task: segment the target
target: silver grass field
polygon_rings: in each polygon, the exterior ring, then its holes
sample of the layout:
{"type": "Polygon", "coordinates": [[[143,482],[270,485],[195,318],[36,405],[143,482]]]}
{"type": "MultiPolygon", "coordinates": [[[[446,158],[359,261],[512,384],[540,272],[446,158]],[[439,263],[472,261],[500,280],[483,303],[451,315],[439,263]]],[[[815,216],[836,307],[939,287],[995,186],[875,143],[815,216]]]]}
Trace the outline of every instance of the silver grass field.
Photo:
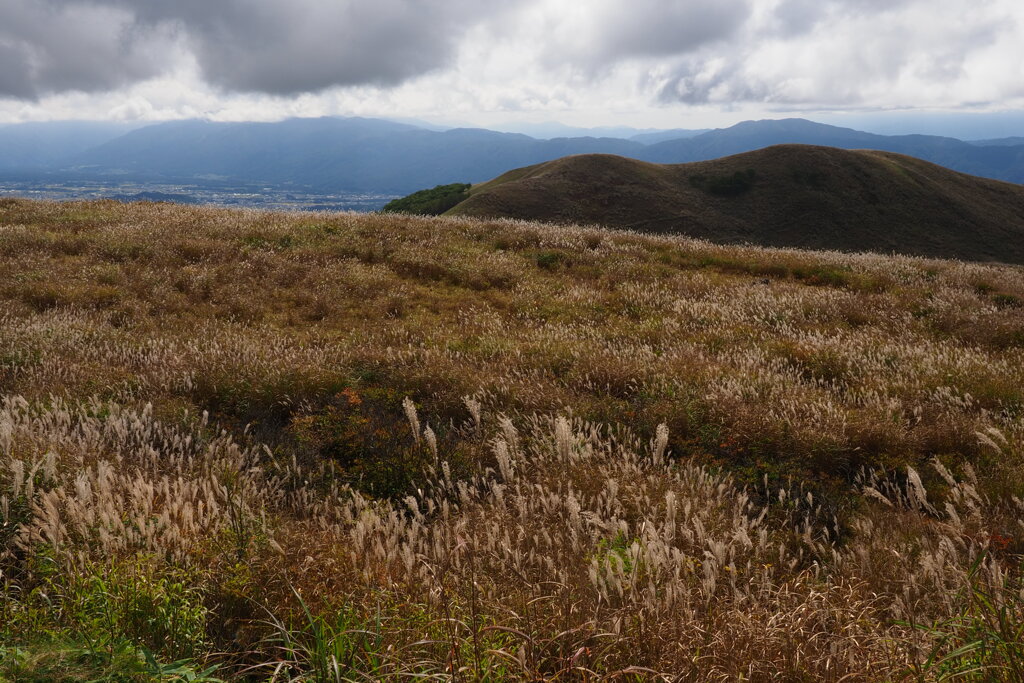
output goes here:
{"type": "Polygon", "coordinates": [[[1024,680],[1024,270],[1018,267],[867,254],[760,249],[583,227],[380,215],[284,213],[106,202],[59,204],[0,199],[0,680],[505,681],[752,681],[1024,680]]]}

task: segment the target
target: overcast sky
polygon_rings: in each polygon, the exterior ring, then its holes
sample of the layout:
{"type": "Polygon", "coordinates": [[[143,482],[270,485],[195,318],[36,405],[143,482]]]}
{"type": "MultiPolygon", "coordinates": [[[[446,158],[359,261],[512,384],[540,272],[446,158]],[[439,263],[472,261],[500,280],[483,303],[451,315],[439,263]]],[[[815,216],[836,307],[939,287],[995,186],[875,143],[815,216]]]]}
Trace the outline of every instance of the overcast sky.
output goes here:
{"type": "Polygon", "coordinates": [[[434,121],[492,125],[512,121],[559,121],[574,125],[626,125],[638,127],[713,127],[748,118],[800,115],[822,120],[828,112],[862,115],[879,111],[1024,111],[1024,2],[1020,0],[0,0],[0,122],[57,119],[160,119],[206,117],[221,120],[270,120],[290,116],[345,115],[416,117],[434,121]]]}

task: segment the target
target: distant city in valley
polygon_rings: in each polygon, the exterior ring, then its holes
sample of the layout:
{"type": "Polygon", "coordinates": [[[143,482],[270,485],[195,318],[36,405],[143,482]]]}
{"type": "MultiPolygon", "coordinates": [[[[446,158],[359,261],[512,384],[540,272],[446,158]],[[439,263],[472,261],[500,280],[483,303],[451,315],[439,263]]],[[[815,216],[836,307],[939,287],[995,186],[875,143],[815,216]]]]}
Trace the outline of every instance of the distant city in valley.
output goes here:
{"type": "Polygon", "coordinates": [[[112,199],[120,201],[161,201],[178,203],[298,211],[344,211],[367,212],[376,211],[399,195],[366,193],[315,193],[264,186],[183,184],[144,182],[67,181],[14,181],[0,179],[0,196],[62,201],[100,199],[112,199]]]}

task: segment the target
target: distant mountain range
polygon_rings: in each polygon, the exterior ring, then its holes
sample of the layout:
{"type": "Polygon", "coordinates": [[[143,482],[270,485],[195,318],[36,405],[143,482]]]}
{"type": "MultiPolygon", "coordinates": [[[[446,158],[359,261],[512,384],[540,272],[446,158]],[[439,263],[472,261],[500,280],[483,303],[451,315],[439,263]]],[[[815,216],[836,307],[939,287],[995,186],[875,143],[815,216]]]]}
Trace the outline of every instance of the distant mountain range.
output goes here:
{"type": "Polygon", "coordinates": [[[875,149],[910,155],[970,174],[1020,183],[1024,182],[1024,138],[1012,138],[974,143],[943,137],[918,135],[884,136],[797,119],[752,121],[708,132],[681,130],[631,134],[631,138],[586,136],[539,139],[525,135],[469,128],[433,130],[417,125],[377,119],[333,118],[290,119],[274,123],[223,123],[195,120],[156,124],[130,130],[127,124],[28,124],[0,127],[0,170],[7,179],[26,173],[65,177],[171,182],[239,182],[326,192],[364,192],[402,194],[444,183],[485,181],[511,168],[528,166],[570,155],[604,153],[657,163],[679,163],[711,159],[785,143],[811,144],[850,149],[875,149]]]}
{"type": "MultiPolygon", "coordinates": [[[[494,127],[497,131],[523,134],[539,139],[549,139],[563,137],[596,137],[629,139],[647,144],[664,140],[696,136],[711,129],[639,129],[627,126],[579,127],[562,124],[556,122],[536,123],[520,122],[522,123],[509,123],[494,127]]],[[[448,126],[444,130],[466,126],[448,126]]]]}
{"type": "Polygon", "coordinates": [[[620,139],[570,138],[539,140],[520,134],[498,133],[479,129],[427,130],[410,125],[374,119],[350,118],[291,119],[276,123],[215,123],[203,121],[174,122],[140,129],[70,158],[64,170],[84,174],[118,174],[147,179],[194,179],[243,181],[328,191],[400,193],[453,180],[485,180],[507,169],[576,153],[603,152],[630,154],[644,145],[620,139]]]}
{"type": "Polygon", "coordinates": [[[514,170],[473,188],[469,197],[446,213],[455,215],[594,224],[658,233],[683,234],[722,243],[749,243],[768,246],[879,252],[1024,264],[1024,186],[961,174],[909,156],[879,151],[852,151],[808,145],[781,145],[713,160],[674,165],[661,165],[608,155],[579,155],[514,170]]]}
{"type": "Polygon", "coordinates": [[[661,163],[677,163],[706,160],[763,148],[771,145],[797,143],[848,149],[869,149],[893,152],[916,157],[964,173],[1017,183],[1024,183],[1024,144],[973,144],[952,138],[921,135],[885,136],[820,124],[801,119],[784,119],[744,122],[729,128],[710,132],[690,139],[671,140],[650,146],[634,158],[661,163]]]}
{"type": "Polygon", "coordinates": [[[0,126],[0,170],[23,170],[60,167],[73,156],[112,140],[142,126],[142,124],[111,122],[38,122],[0,126]]]}

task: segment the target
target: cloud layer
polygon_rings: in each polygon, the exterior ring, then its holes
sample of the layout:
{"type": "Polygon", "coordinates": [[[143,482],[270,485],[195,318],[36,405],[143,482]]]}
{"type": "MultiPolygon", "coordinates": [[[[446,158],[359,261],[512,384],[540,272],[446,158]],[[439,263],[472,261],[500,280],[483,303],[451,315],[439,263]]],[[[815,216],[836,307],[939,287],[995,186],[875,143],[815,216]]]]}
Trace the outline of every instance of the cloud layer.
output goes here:
{"type": "Polygon", "coordinates": [[[704,46],[723,44],[740,30],[749,19],[753,0],[688,0],[684,2],[660,0],[591,0],[576,5],[560,2],[539,3],[542,7],[540,22],[523,22],[522,29],[529,35],[535,36],[539,28],[546,37],[538,42],[548,63],[565,63],[588,70],[599,71],[626,60],[669,57],[690,53],[704,46]]]}
{"type": "Polygon", "coordinates": [[[0,11],[0,101],[31,103],[23,107],[102,106],[123,116],[265,107],[281,111],[392,110],[418,114],[531,109],[559,110],[608,107],[736,107],[745,103],[780,108],[1021,106],[1024,95],[1024,6],[1017,0],[630,0],[589,0],[584,4],[559,0],[145,0],[1,0],[0,11]]]}
{"type": "Polygon", "coordinates": [[[858,105],[947,106],[973,102],[994,103],[1019,91],[1012,82],[1024,75],[1024,5],[998,0],[800,0],[780,0],[771,11],[751,18],[728,51],[704,52],[651,71],[659,98],[664,102],[711,103],[754,101],[785,105],[858,105]]]}
{"type": "Polygon", "coordinates": [[[485,16],[485,3],[463,0],[429,2],[422,0],[288,0],[181,0],[143,3],[121,0],[120,5],[134,9],[139,24],[177,27],[209,83],[231,90],[290,95],[338,86],[365,85],[393,85],[448,64],[464,29],[485,16]]]}
{"type": "Polygon", "coordinates": [[[423,0],[178,0],[5,0],[0,6],[0,95],[25,98],[71,90],[90,92],[107,90],[169,72],[185,58],[193,59],[206,82],[226,90],[291,95],[350,85],[393,85],[448,64],[465,29],[501,10],[501,3],[482,3],[469,0],[430,2],[423,0]]]}
{"type": "Polygon", "coordinates": [[[128,8],[109,3],[98,4],[52,0],[4,0],[0,9],[0,94],[18,98],[33,98],[46,93],[76,90],[89,92],[110,90],[158,75],[172,47],[166,36],[136,25],[134,13],[128,8]]]}

